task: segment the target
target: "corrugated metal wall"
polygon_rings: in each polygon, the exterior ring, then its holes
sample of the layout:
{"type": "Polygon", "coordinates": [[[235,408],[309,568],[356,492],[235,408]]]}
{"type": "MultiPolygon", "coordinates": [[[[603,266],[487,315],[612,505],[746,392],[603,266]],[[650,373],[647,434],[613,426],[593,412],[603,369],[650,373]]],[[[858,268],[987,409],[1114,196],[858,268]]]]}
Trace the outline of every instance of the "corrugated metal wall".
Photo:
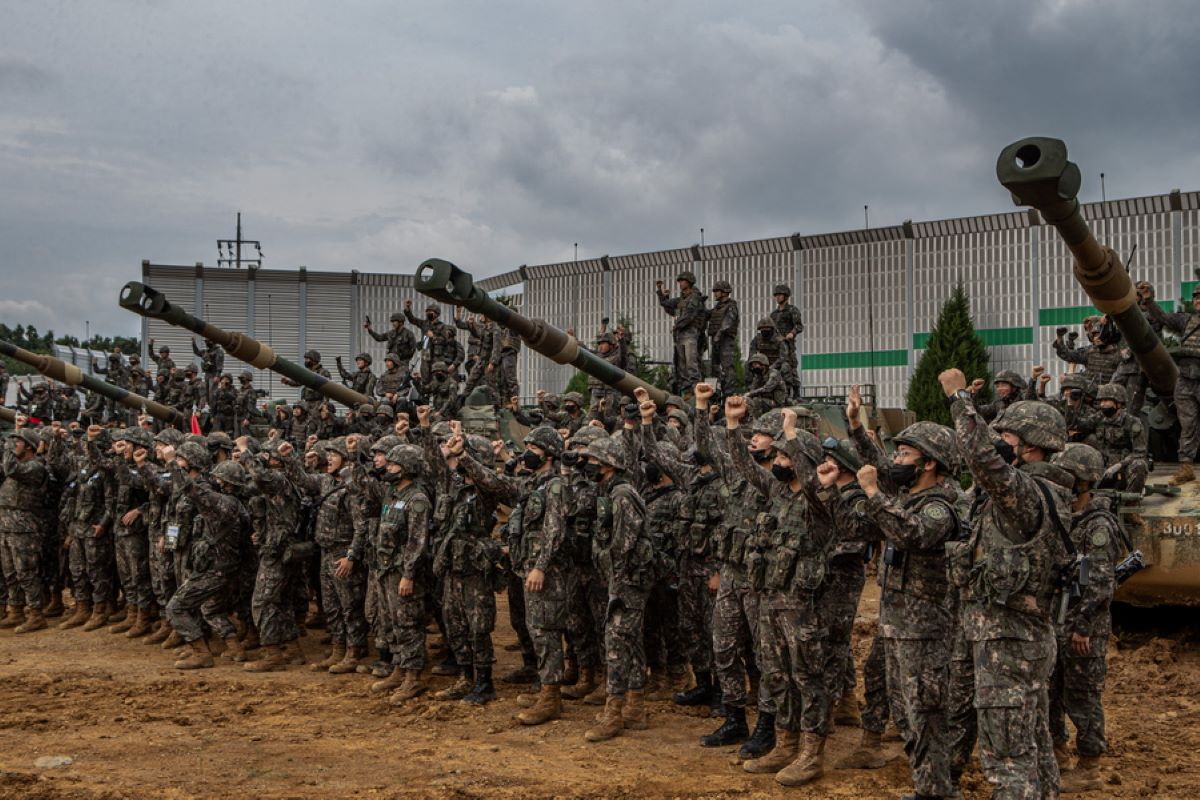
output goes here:
{"type": "MultiPolygon", "coordinates": [[[[197,281],[195,266],[171,266],[143,265],[143,281],[166,295],[171,302],[190,311],[195,311],[197,281]]],[[[155,339],[155,350],[164,345],[170,347],[173,360],[181,367],[193,359],[191,347],[192,335],[189,331],[154,320],[144,320],[143,330],[144,334],[143,356],[149,352],[149,339],[155,339]]],[[[148,369],[153,369],[153,363],[144,357],[148,369]]]]}
{"type": "MultiPolygon", "coordinates": [[[[757,321],[771,312],[776,307],[771,293],[775,285],[784,284],[792,288],[792,303],[803,309],[804,288],[796,282],[796,255],[795,242],[789,237],[773,239],[707,246],[700,248],[702,271],[700,290],[709,297],[709,306],[712,306],[711,292],[713,284],[719,280],[728,280],[734,288],[733,298],[738,303],[740,319],[740,343],[743,356],[748,354],[749,344],[754,335],[757,321]]],[[[806,327],[810,321],[804,317],[806,327]]]]}
{"type": "MultiPolygon", "coordinates": [[[[270,344],[278,356],[297,363],[301,362],[300,338],[299,293],[298,271],[258,270],[255,274],[254,303],[254,337],[270,344]]],[[[273,398],[295,401],[299,396],[299,389],[283,385],[277,375],[267,370],[257,370],[255,380],[255,386],[269,390],[273,398]]],[[[234,360],[239,373],[249,366],[234,360]]]]}

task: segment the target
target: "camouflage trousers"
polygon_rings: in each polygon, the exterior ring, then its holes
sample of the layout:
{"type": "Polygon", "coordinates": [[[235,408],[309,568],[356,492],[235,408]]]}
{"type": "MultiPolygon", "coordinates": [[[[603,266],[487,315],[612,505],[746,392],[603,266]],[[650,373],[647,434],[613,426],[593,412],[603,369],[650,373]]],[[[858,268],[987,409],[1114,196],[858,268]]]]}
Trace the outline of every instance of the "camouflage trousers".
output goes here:
{"type": "Polygon", "coordinates": [[[658,580],[651,588],[646,601],[644,632],[645,660],[649,667],[657,671],[665,671],[673,676],[686,672],[687,662],[682,641],[678,614],[679,608],[679,591],[666,580],[658,580]]]}
{"type": "Polygon", "coordinates": [[[890,715],[886,669],[886,661],[884,654],[883,639],[876,633],[863,668],[864,697],[865,702],[861,717],[862,728],[869,732],[882,734],[890,715]]]}
{"type": "MultiPolygon", "coordinates": [[[[744,567],[724,562],[720,569],[720,584],[714,603],[713,630],[713,648],[714,666],[726,706],[743,707],[747,704],[747,680],[761,665],[759,625],[760,613],[760,595],[749,588],[746,582],[744,567]]],[[[764,682],[759,682],[757,705],[759,712],[775,713],[775,702],[764,682]]]]}
{"type": "Polygon", "coordinates": [[[496,370],[499,374],[497,378],[497,389],[500,399],[504,401],[515,396],[519,396],[519,386],[517,376],[517,353],[513,351],[507,351],[502,354],[496,370]]]}
{"type": "Polygon", "coordinates": [[[712,373],[719,382],[719,390],[724,395],[733,394],[736,390],[735,353],[736,347],[736,336],[724,336],[712,339],[710,353],[712,373]]]}
{"type": "Polygon", "coordinates": [[[759,650],[762,684],[767,687],[776,708],[776,729],[786,731],[812,733],[824,736],[828,733],[830,716],[830,698],[826,688],[824,672],[826,664],[828,643],[819,618],[817,596],[810,591],[768,592],[760,605],[759,631],[761,642],[759,650]]]}
{"type": "Polygon", "coordinates": [[[283,562],[282,557],[263,553],[259,560],[251,603],[253,621],[259,633],[260,642],[264,645],[280,645],[299,638],[300,632],[291,606],[289,594],[288,566],[283,562]]]}
{"type": "Polygon", "coordinates": [[[903,639],[883,638],[882,643],[885,656],[889,698],[893,717],[900,731],[910,766],[914,788],[918,794],[939,797],[949,795],[951,791],[950,770],[945,719],[945,705],[950,643],[944,639],[903,639]]]}
{"type": "Polygon", "coordinates": [[[496,618],[496,603],[491,581],[482,574],[456,575],[451,573],[444,577],[442,588],[442,606],[447,642],[460,666],[488,667],[495,662],[492,639],[496,618]]]}
{"type": "Polygon", "coordinates": [[[188,643],[204,637],[204,623],[207,623],[217,637],[225,639],[236,634],[236,630],[224,612],[228,597],[229,577],[221,572],[194,572],[175,592],[166,607],[166,616],[173,629],[188,643]]]}
{"type": "Polygon", "coordinates": [[[566,576],[562,567],[551,565],[545,571],[542,591],[525,594],[526,621],[536,654],[538,677],[542,685],[562,684],[564,672],[563,634],[566,628],[566,615],[567,601],[566,576]]]}
{"type": "Polygon", "coordinates": [[[160,531],[150,535],[149,558],[149,572],[152,594],[159,607],[165,608],[176,591],[178,584],[176,580],[174,558],[172,553],[164,549],[165,538],[160,531]]]}
{"type": "Polygon", "coordinates": [[[1180,462],[1193,463],[1196,459],[1197,451],[1200,446],[1200,378],[1187,378],[1181,375],[1175,384],[1174,395],[1176,411],[1181,427],[1178,449],[1178,457],[1180,462]]]}
{"type": "Polygon", "coordinates": [[[781,346],[780,354],[777,364],[781,375],[788,386],[789,396],[796,397],[802,392],[797,360],[797,351],[795,340],[783,339],[781,346]]]}
{"type": "Polygon", "coordinates": [[[708,589],[708,572],[703,563],[685,560],[683,570],[684,576],[679,586],[678,597],[679,634],[684,660],[690,664],[697,675],[713,672],[713,623],[715,595],[708,589]]]}
{"type": "Polygon", "coordinates": [[[590,563],[585,564],[575,563],[569,570],[567,576],[567,607],[566,640],[568,651],[572,653],[581,668],[595,668],[600,666],[604,637],[607,596],[607,589],[590,563]]]}
{"type": "Polygon", "coordinates": [[[829,695],[836,700],[856,687],[856,672],[852,648],[852,634],[859,601],[865,581],[865,571],[862,559],[854,555],[844,555],[832,560],[829,566],[821,598],[821,613],[828,633],[827,664],[825,672],[829,695]]]}
{"type": "Polygon", "coordinates": [[[1106,678],[1107,666],[1104,654],[1107,647],[1107,639],[1099,646],[1093,641],[1091,654],[1081,657],[1070,651],[1068,641],[1060,638],[1056,666],[1050,685],[1049,714],[1050,733],[1054,742],[1064,744],[1071,738],[1065,720],[1069,717],[1076,730],[1076,745],[1079,755],[1093,757],[1101,756],[1107,749],[1102,694],[1106,678]]]}
{"type": "Polygon", "coordinates": [[[612,696],[622,696],[628,691],[640,691],[644,689],[646,678],[646,663],[644,647],[644,624],[648,592],[638,587],[614,583],[609,590],[605,621],[605,636],[606,692],[612,696]]]}
{"type": "Polygon", "coordinates": [[[3,518],[6,525],[12,525],[7,529],[0,530],[0,568],[3,572],[8,605],[36,609],[42,609],[46,602],[44,585],[39,570],[41,551],[41,537],[32,521],[28,526],[20,525],[25,515],[6,510],[3,518]]]}
{"type": "Polygon", "coordinates": [[[379,604],[379,619],[382,624],[390,627],[390,633],[382,638],[388,642],[394,665],[398,668],[408,670],[423,670],[426,658],[425,647],[426,587],[418,574],[414,581],[413,593],[405,598],[399,594],[400,570],[371,571],[371,577],[379,604]]]}
{"type": "Polygon", "coordinates": [[[699,331],[685,331],[674,334],[674,350],[675,384],[677,391],[681,396],[702,380],[700,359],[699,338],[699,331]]]}
{"type": "Polygon", "coordinates": [[[320,587],[326,626],[333,644],[365,649],[367,642],[367,626],[365,614],[365,602],[367,569],[356,561],[350,575],[342,579],[335,575],[337,561],[345,555],[346,549],[344,545],[332,550],[321,549],[320,587]]]}
{"type": "Polygon", "coordinates": [[[1111,382],[1125,386],[1129,400],[1126,411],[1135,417],[1139,417],[1144,404],[1148,382],[1145,376],[1139,368],[1123,372],[1120,367],[1111,382]]]}
{"type": "Polygon", "coordinates": [[[115,547],[118,577],[126,603],[140,609],[148,609],[153,601],[150,576],[148,538],[145,530],[130,531],[119,528],[115,540],[115,547]]]}
{"type": "Polygon", "coordinates": [[[1048,724],[1048,684],[1054,667],[1056,646],[1052,633],[1037,640],[997,639],[973,642],[972,647],[976,682],[975,698],[978,720],[980,762],[985,776],[994,787],[992,798],[1023,800],[1057,796],[1059,775],[1048,724]]]}
{"type": "Polygon", "coordinates": [[[521,650],[524,663],[531,664],[537,662],[533,640],[527,625],[527,616],[523,578],[514,570],[507,573],[506,593],[508,602],[508,612],[510,625],[516,634],[521,650]]]}
{"type": "Polygon", "coordinates": [[[99,604],[115,599],[112,577],[113,539],[108,533],[97,538],[93,526],[85,522],[73,522],[71,526],[68,560],[73,594],[77,602],[99,604]]]}
{"type": "Polygon", "coordinates": [[[48,597],[61,597],[67,565],[62,546],[63,542],[57,519],[53,515],[43,516],[42,526],[41,553],[39,568],[43,585],[48,597]]]}
{"type": "Polygon", "coordinates": [[[975,682],[974,659],[972,646],[957,629],[951,645],[947,691],[946,714],[951,781],[956,787],[967,766],[978,739],[978,713],[975,707],[975,682]]]}

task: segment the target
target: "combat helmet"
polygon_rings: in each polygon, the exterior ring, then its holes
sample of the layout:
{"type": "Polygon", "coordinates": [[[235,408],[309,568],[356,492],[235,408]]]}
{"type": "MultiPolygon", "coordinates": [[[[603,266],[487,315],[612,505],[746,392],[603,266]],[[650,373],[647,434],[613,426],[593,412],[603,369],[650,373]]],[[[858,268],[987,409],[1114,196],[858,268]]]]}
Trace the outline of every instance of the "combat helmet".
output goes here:
{"type": "Polygon", "coordinates": [[[609,438],[609,435],[601,428],[589,425],[580,427],[575,433],[573,433],[567,443],[571,447],[582,446],[586,447],[596,441],[609,438]]]}
{"type": "Polygon", "coordinates": [[[563,395],[562,401],[564,405],[569,402],[573,402],[578,406],[582,407],[584,404],[582,395],[578,392],[574,391],[570,391],[563,395]]]}
{"type": "Polygon", "coordinates": [[[421,449],[415,445],[401,444],[392,448],[387,455],[387,461],[400,466],[404,475],[410,478],[414,478],[420,475],[424,465],[421,449]]]}
{"type": "Polygon", "coordinates": [[[610,332],[604,332],[598,336],[596,341],[597,345],[604,344],[608,344],[615,347],[617,343],[614,334],[610,332]]]}
{"type": "Polygon", "coordinates": [[[143,428],[139,427],[132,427],[125,430],[124,439],[135,447],[142,448],[149,450],[153,450],[154,441],[150,432],[143,428]]]}
{"type": "Polygon", "coordinates": [[[695,286],[697,282],[696,275],[691,271],[686,270],[679,273],[676,277],[676,281],[687,281],[691,286],[695,286]]]}
{"type": "Polygon", "coordinates": [[[495,454],[490,441],[482,436],[472,434],[466,436],[465,447],[474,459],[484,465],[490,467],[494,466],[495,460],[495,454]]]}
{"type": "MultiPolygon", "coordinates": [[[[814,466],[824,461],[825,453],[820,442],[814,434],[804,430],[796,430],[797,436],[795,442],[801,455],[808,459],[814,466]]],[[[775,438],[772,446],[776,449],[781,451],[788,442],[782,431],[775,438]]]]}
{"type": "Polygon", "coordinates": [[[773,295],[778,294],[782,294],[790,297],[791,293],[791,289],[787,286],[782,284],[778,284],[774,286],[772,293],[773,295]]]}
{"type": "Polygon", "coordinates": [[[1105,471],[1104,459],[1100,452],[1090,445],[1077,442],[1066,443],[1063,450],[1052,457],[1051,463],[1071,473],[1077,481],[1086,481],[1094,485],[1102,479],[1105,471]]]}
{"type": "Polygon", "coordinates": [[[1089,385],[1088,380],[1080,373],[1070,373],[1063,376],[1060,383],[1061,390],[1073,390],[1086,391],[1089,385]]]}
{"type": "Polygon", "coordinates": [[[1062,450],[1066,443],[1066,425],[1062,414],[1050,405],[1039,401],[1024,400],[1015,402],[998,417],[991,427],[998,432],[1013,432],[1024,442],[1048,452],[1057,452],[1062,450]]]}
{"type": "Polygon", "coordinates": [[[1108,383],[1101,386],[1098,390],[1096,398],[1098,402],[1102,400],[1112,400],[1124,406],[1128,404],[1128,396],[1126,388],[1122,385],[1114,383],[1108,383]]]}
{"type": "Polygon", "coordinates": [[[765,368],[769,367],[770,363],[766,356],[760,353],[757,353],[749,358],[746,362],[746,366],[750,367],[754,365],[761,365],[765,368]]]}
{"type": "Polygon", "coordinates": [[[304,357],[305,360],[315,363],[320,363],[321,359],[321,355],[319,351],[313,349],[305,352],[304,357]]]}
{"type": "Polygon", "coordinates": [[[768,329],[774,331],[776,327],[775,323],[768,317],[763,317],[756,323],[756,330],[761,330],[768,329]]]}
{"type": "Polygon", "coordinates": [[[330,440],[325,443],[325,449],[326,453],[332,452],[338,454],[343,459],[343,464],[350,459],[349,453],[346,442],[345,437],[337,437],[330,440]]]}
{"type": "Polygon", "coordinates": [[[768,411],[755,419],[751,427],[751,434],[764,434],[769,436],[773,439],[781,434],[782,430],[782,409],[776,408],[768,411]]]}
{"type": "Polygon", "coordinates": [[[198,470],[208,469],[211,465],[211,458],[207,449],[200,444],[189,441],[185,441],[177,447],[176,455],[186,461],[190,468],[198,470]]]}
{"type": "Polygon", "coordinates": [[[606,437],[589,444],[583,452],[585,456],[595,458],[602,464],[619,469],[624,468],[621,450],[617,443],[606,437]]]}
{"type": "Polygon", "coordinates": [[[167,427],[160,431],[155,437],[154,442],[176,447],[183,441],[184,437],[182,432],[175,428],[167,427]]]}
{"type": "Polygon", "coordinates": [[[846,439],[839,439],[832,437],[827,437],[822,442],[822,448],[826,456],[831,457],[841,468],[855,474],[862,467],[862,463],[850,441],[846,439]]]}
{"type": "Polygon", "coordinates": [[[919,421],[903,429],[894,439],[895,444],[905,444],[918,450],[926,457],[939,463],[950,470],[957,461],[957,446],[955,434],[949,427],[928,421],[919,421]]]}
{"type": "Polygon", "coordinates": [[[1009,383],[1018,391],[1025,391],[1027,387],[1027,382],[1023,377],[1014,371],[1010,370],[1002,370],[995,375],[993,380],[993,384],[1001,382],[1009,383]]]}
{"type": "Polygon", "coordinates": [[[360,352],[355,358],[355,360],[363,360],[369,367],[373,362],[372,356],[366,352],[360,352]]]}
{"type": "Polygon", "coordinates": [[[233,451],[234,443],[228,434],[222,431],[214,431],[208,435],[206,444],[210,451],[222,450],[233,451]]]}
{"type": "Polygon", "coordinates": [[[432,313],[440,317],[440,308],[437,304],[431,303],[426,306],[425,313],[432,313]]]}
{"type": "Polygon", "coordinates": [[[404,323],[405,319],[402,313],[398,312],[394,312],[390,315],[389,320],[391,322],[399,322],[404,323]]]}
{"type": "Polygon", "coordinates": [[[722,292],[730,294],[733,292],[731,284],[726,280],[719,280],[713,283],[712,290],[714,292],[722,292]]]}
{"type": "Polygon", "coordinates": [[[244,487],[248,485],[250,481],[249,476],[244,467],[236,461],[229,460],[217,465],[212,472],[212,477],[218,479],[227,484],[237,487],[244,487]]]}
{"type": "Polygon", "coordinates": [[[440,372],[444,373],[448,372],[448,365],[443,361],[437,361],[432,364],[432,372],[436,373],[440,372]]]}
{"type": "Polygon", "coordinates": [[[545,425],[533,428],[524,438],[523,443],[527,445],[534,445],[542,449],[547,457],[558,459],[561,452],[562,440],[556,429],[545,425]]]}
{"type": "Polygon", "coordinates": [[[405,443],[401,438],[393,434],[390,434],[382,437],[369,447],[371,453],[379,452],[387,454],[395,447],[405,443]]]}
{"type": "Polygon", "coordinates": [[[9,438],[14,438],[19,439],[25,443],[28,447],[34,450],[38,448],[40,441],[38,435],[33,429],[25,427],[14,431],[8,434],[9,438]]]}
{"type": "Polygon", "coordinates": [[[399,356],[393,352],[388,352],[385,357],[385,362],[390,361],[398,366],[403,363],[399,356]]]}

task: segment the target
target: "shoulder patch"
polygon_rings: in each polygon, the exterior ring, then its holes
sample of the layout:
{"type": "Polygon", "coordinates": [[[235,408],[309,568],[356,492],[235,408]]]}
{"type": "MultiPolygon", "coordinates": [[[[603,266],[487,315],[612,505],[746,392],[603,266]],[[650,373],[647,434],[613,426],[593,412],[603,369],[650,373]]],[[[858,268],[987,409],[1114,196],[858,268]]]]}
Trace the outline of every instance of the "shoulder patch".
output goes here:
{"type": "Polygon", "coordinates": [[[940,521],[945,519],[950,515],[944,504],[939,502],[933,502],[925,505],[923,511],[924,515],[935,521],[940,521]]]}
{"type": "Polygon", "coordinates": [[[853,505],[853,510],[856,515],[863,516],[866,514],[867,510],[866,499],[860,499],[853,505]]]}
{"type": "Polygon", "coordinates": [[[1098,527],[1090,534],[1090,544],[1094,547],[1102,547],[1106,545],[1108,541],[1108,532],[1102,527],[1098,527]]]}

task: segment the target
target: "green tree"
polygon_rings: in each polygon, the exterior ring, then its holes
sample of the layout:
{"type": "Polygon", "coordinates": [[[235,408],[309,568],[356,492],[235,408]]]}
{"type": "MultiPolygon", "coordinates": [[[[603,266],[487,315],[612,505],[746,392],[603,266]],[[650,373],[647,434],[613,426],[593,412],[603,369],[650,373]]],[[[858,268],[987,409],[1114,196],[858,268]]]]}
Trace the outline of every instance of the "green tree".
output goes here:
{"type": "Polygon", "coordinates": [[[971,318],[969,298],[960,280],[950,297],[943,305],[909,385],[906,400],[907,408],[914,412],[919,419],[950,425],[950,413],[938,376],[942,371],[952,368],[961,369],[969,382],[980,377],[989,383],[979,394],[980,401],[988,401],[990,393],[990,381],[989,356],[985,344],[976,331],[971,318]]]}

